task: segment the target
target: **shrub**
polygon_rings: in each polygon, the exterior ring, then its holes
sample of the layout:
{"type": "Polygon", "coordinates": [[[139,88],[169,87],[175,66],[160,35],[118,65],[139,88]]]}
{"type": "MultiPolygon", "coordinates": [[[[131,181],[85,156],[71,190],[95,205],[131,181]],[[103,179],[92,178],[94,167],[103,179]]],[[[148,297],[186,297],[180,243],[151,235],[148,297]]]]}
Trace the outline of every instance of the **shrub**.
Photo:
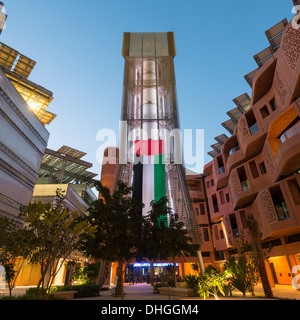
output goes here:
{"type": "Polygon", "coordinates": [[[195,294],[197,294],[198,289],[199,285],[199,276],[191,275],[188,275],[184,276],[185,285],[184,287],[188,289],[193,289],[195,294]]]}
{"type": "Polygon", "coordinates": [[[77,293],[75,294],[75,298],[80,298],[87,297],[98,296],[100,293],[100,287],[99,285],[87,283],[88,284],[84,284],[70,287],[75,291],[76,289],[77,293]]]}
{"type": "MultiPolygon", "coordinates": [[[[98,296],[100,291],[100,286],[94,284],[86,283],[88,284],[83,284],[72,286],[67,286],[51,287],[49,297],[55,292],[70,291],[77,291],[76,295],[75,293],[75,298],[81,298],[85,297],[98,296]]],[[[39,297],[41,291],[40,290],[42,289],[34,288],[30,288],[26,291],[26,295],[39,297]]],[[[44,289],[44,293],[46,293],[46,289],[44,289]]]]}

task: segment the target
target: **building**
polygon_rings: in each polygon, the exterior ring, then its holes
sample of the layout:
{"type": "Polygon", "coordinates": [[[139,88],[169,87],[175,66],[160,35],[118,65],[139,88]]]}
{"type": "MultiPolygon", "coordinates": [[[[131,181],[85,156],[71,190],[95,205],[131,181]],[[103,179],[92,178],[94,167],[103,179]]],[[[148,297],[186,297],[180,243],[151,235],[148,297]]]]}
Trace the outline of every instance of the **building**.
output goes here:
{"type": "MultiPolygon", "coordinates": [[[[86,155],[86,153],[63,145],[59,150],[55,151],[54,150],[46,149],[40,168],[39,175],[37,182],[34,188],[32,197],[30,202],[34,202],[51,203],[54,208],[59,200],[57,194],[57,189],[64,191],[64,207],[71,212],[75,211],[83,216],[88,214],[88,209],[93,201],[98,200],[92,189],[97,181],[92,178],[98,175],[88,171],[92,166],[92,164],[81,159],[86,155]]],[[[40,278],[40,271],[38,265],[29,265],[26,260],[16,281],[18,286],[30,286],[37,285],[40,278]]],[[[60,285],[65,283],[66,279],[72,279],[72,268],[68,268],[68,264],[74,267],[75,264],[82,265],[88,260],[83,258],[81,254],[74,252],[66,261],[53,281],[55,285],[60,285]]]]}
{"type": "MultiPolygon", "coordinates": [[[[200,239],[201,249],[204,265],[213,265],[221,269],[229,255],[235,254],[235,244],[243,236],[250,241],[246,220],[248,214],[252,214],[258,222],[262,232],[263,248],[271,248],[269,261],[265,261],[269,279],[271,284],[286,284],[291,285],[294,271],[300,264],[300,117],[300,30],[284,19],[265,32],[270,45],[253,57],[259,67],[244,77],[252,90],[251,94],[245,93],[233,99],[235,107],[227,112],[229,119],[221,124],[229,133],[217,136],[210,152],[213,160],[205,165],[203,175],[186,170],[186,179],[193,210],[189,218],[194,230],[195,239],[200,239]]],[[[141,76],[144,67],[147,75],[144,83],[155,85],[158,78],[151,78],[152,70],[159,70],[159,64],[155,68],[148,65],[144,66],[139,59],[131,57],[127,54],[125,68],[125,87],[129,93],[124,95],[123,118],[131,125],[140,125],[140,121],[130,120],[130,115],[136,114],[141,101],[146,102],[138,95],[144,90],[139,90],[142,85],[141,76]]],[[[103,168],[102,176],[108,186],[114,186],[115,177],[118,173],[118,167],[107,164],[103,168]]],[[[185,261],[179,261],[179,275],[191,273],[190,262],[198,262],[195,257],[185,261]]],[[[127,181],[135,183],[128,165],[124,165],[123,177],[127,173],[127,181]]],[[[129,46],[139,57],[141,47],[129,43],[124,49],[128,54],[129,46]]],[[[137,37],[141,42],[142,34],[132,36],[137,37]]],[[[150,44],[154,35],[148,35],[150,44]]],[[[136,265],[138,269],[149,265],[136,265]]]]}
{"type": "Polygon", "coordinates": [[[213,150],[209,153],[214,159],[204,167],[204,178],[211,223],[212,242],[216,252],[221,252],[215,261],[223,262],[228,255],[234,253],[234,242],[240,239],[242,232],[249,241],[246,220],[247,214],[252,214],[259,223],[262,234],[264,248],[271,247],[270,257],[266,265],[271,284],[292,284],[292,268],[300,264],[300,118],[300,30],[296,29],[285,19],[265,32],[271,46],[254,56],[259,68],[244,77],[252,89],[251,99],[246,93],[233,100],[237,107],[227,113],[230,119],[222,124],[229,132],[231,136],[222,135],[216,138],[218,143],[212,146],[213,150]]]}
{"type": "MultiPolygon", "coordinates": [[[[20,207],[28,204],[31,198],[34,187],[37,180],[42,159],[48,142],[49,133],[44,126],[50,123],[55,117],[55,115],[45,110],[53,99],[53,93],[27,79],[36,64],[36,62],[27,57],[3,43],[0,43],[0,215],[17,219],[20,207]]],[[[2,11],[4,3],[0,2],[0,31],[4,28],[6,16],[2,11]]]]}

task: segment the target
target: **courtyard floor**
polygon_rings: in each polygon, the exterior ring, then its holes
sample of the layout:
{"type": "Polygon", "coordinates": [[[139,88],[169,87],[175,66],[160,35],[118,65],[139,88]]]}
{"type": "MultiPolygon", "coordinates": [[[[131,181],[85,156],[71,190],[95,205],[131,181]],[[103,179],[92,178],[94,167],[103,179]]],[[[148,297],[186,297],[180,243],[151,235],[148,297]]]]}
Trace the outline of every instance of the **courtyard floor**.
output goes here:
{"type": "MultiPolygon", "coordinates": [[[[145,283],[131,285],[125,284],[124,288],[125,296],[125,300],[169,300],[169,297],[167,295],[153,294],[153,289],[150,285],[145,283]]],[[[276,298],[300,300],[300,291],[295,290],[292,286],[288,285],[277,285],[272,288],[274,297],[276,298]]],[[[255,288],[255,294],[254,298],[251,294],[247,294],[246,298],[243,298],[241,293],[237,290],[233,290],[233,297],[220,297],[220,300],[235,300],[256,299],[260,299],[264,298],[263,288],[261,284],[258,284],[255,288]]],[[[113,288],[107,286],[108,290],[102,291],[100,296],[96,297],[80,299],[81,300],[119,300],[122,298],[113,296],[113,288]]],[[[13,295],[20,295],[24,294],[29,287],[16,287],[13,291],[13,295]]],[[[198,300],[202,298],[196,297],[189,297],[171,296],[170,300],[198,300]]],[[[0,294],[8,294],[8,289],[0,290],[0,294]]],[[[214,298],[209,298],[209,300],[214,300],[214,298]]]]}

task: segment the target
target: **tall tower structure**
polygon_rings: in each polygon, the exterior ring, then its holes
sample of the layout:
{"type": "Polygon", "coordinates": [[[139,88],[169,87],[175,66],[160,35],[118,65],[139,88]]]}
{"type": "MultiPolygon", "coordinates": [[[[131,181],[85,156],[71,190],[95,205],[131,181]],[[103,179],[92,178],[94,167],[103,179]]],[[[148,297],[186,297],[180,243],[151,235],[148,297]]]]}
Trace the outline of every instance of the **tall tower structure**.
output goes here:
{"type": "Polygon", "coordinates": [[[120,133],[120,158],[119,179],[134,187],[133,195],[145,204],[143,215],[151,210],[150,202],[153,200],[158,201],[162,196],[167,196],[173,213],[177,213],[189,231],[193,232],[193,210],[185,178],[185,173],[182,164],[182,156],[181,135],[179,129],[179,122],[174,65],[173,60],[176,55],[175,41],[173,32],[165,33],[124,33],[122,54],[125,60],[122,118],[120,133]]]}

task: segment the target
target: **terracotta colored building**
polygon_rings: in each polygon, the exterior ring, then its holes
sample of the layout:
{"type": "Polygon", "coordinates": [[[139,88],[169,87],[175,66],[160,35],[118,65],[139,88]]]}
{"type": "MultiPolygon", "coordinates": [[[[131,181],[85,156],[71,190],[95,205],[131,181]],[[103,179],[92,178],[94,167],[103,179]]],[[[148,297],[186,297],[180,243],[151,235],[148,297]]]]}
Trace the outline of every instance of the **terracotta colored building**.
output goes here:
{"type": "Polygon", "coordinates": [[[215,261],[220,261],[233,252],[233,245],[243,232],[247,240],[248,232],[246,224],[246,214],[253,214],[259,223],[265,249],[271,245],[270,260],[266,262],[269,279],[272,284],[292,284],[292,267],[299,265],[300,251],[300,30],[293,27],[292,22],[288,23],[285,19],[272,28],[265,31],[271,46],[254,56],[259,68],[244,77],[253,89],[251,98],[245,94],[233,100],[237,107],[227,113],[231,119],[222,124],[231,134],[230,138],[223,134],[215,139],[219,142],[212,146],[213,150],[209,153],[214,159],[204,167],[204,176],[210,219],[210,225],[215,252],[219,252],[215,261]]]}

